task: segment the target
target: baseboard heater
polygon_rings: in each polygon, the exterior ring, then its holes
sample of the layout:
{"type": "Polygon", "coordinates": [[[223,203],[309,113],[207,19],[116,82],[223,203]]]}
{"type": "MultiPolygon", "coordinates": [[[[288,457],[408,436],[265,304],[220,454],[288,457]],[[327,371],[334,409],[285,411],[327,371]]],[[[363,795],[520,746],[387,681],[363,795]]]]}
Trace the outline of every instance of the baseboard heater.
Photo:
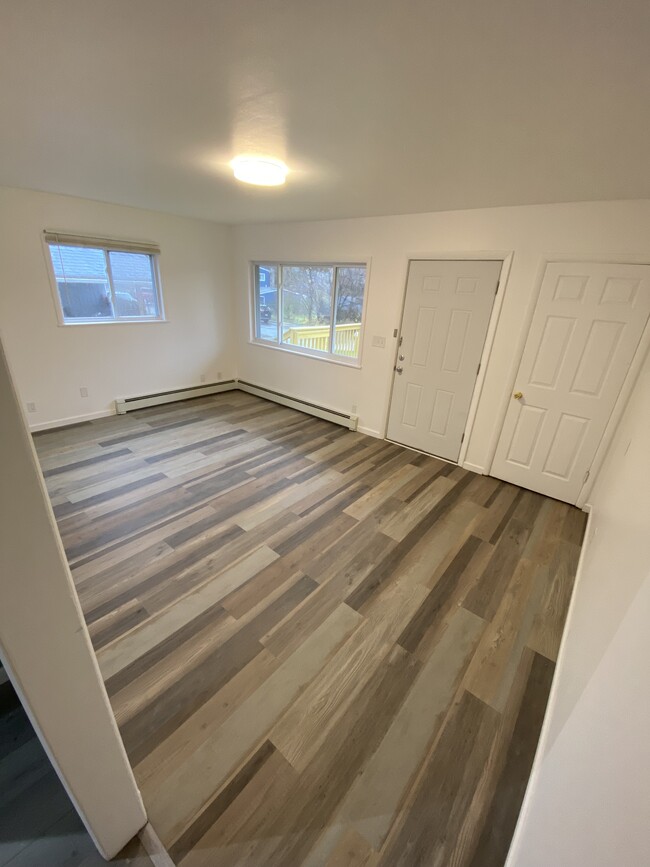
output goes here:
{"type": "Polygon", "coordinates": [[[130,411],[163,404],[181,401],[233,390],[240,390],[297,410],[332,422],[356,432],[358,425],[358,416],[340,412],[238,379],[133,397],[116,399],[115,404],[117,414],[124,414],[130,411]]]}
{"type": "Polygon", "coordinates": [[[359,416],[347,414],[311,403],[300,399],[241,380],[237,380],[236,388],[263,398],[346,427],[353,431],[357,430],[359,416]]]}
{"type": "Polygon", "coordinates": [[[124,414],[130,411],[158,405],[186,400],[232,390],[238,388],[237,380],[228,380],[223,382],[201,385],[132,397],[115,399],[115,406],[117,414],[124,414]]]}

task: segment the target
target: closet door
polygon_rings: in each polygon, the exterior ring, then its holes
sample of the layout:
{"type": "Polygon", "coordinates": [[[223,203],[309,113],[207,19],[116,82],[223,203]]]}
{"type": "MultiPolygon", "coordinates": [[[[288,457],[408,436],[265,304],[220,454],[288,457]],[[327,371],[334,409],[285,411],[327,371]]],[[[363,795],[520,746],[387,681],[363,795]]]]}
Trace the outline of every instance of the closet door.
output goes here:
{"type": "Polygon", "coordinates": [[[490,474],[569,503],[575,503],[585,481],[650,314],[650,266],[585,263],[548,263],[543,280],[540,294],[490,474]]]}

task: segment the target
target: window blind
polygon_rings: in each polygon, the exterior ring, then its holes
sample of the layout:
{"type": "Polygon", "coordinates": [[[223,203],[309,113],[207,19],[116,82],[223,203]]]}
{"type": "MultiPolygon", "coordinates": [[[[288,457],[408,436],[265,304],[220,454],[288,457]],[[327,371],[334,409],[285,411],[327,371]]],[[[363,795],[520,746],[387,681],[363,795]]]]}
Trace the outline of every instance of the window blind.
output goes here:
{"type": "Polygon", "coordinates": [[[44,230],[44,237],[45,243],[69,246],[100,248],[115,251],[139,253],[150,255],[156,255],[160,253],[160,249],[158,245],[150,242],[127,240],[80,235],[50,230],[44,230]]]}

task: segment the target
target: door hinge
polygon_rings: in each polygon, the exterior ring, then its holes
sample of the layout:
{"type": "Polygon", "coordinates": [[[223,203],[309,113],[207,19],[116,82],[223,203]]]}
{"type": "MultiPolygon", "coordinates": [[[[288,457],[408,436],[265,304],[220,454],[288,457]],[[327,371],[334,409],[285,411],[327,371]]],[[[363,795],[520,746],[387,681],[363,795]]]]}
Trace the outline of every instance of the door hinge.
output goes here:
{"type": "Polygon", "coordinates": [[[479,362],[477,369],[476,375],[478,376],[479,373],[481,368],[481,363],[479,362]]]}
{"type": "Polygon", "coordinates": [[[500,288],[500,282],[498,282],[497,285],[495,292],[495,296],[497,295],[500,288]]]}
{"type": "Polygon", "coordinates": [[[461,437],[461,444],[463,443],[465,436],[465,434],[464,431],[461,437]]]}
{"type": "Polygon", "coordinates": [[[403,340],[403,336],[401,336],[399,337],[398,346],[400,347],[402,346],[403,340]]]}
{"type": "Polygon", "coordinates": [[[589,478],[590,474],[590,469],[588,469],[585,473],[583,480],[583,485],[586,483],[589,478]]]}

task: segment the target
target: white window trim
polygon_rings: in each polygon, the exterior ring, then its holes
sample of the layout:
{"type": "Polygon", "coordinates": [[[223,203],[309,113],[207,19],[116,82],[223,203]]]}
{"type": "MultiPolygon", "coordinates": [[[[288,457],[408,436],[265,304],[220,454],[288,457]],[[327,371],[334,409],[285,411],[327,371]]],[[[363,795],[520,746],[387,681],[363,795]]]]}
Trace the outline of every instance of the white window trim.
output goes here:
{"type": "MultiPolygon", "coordinates": [[[[343,366],[347,368],[357,369],[361,369],[360,359],[351,359],[346,361],[344,356],[323,353],[317,350],[302,347],[278,344],[258,338],[253,337],[248,341],[250,345],[308,358],[314,360],[343,366]]],[[[363,339],[360,332],[360,340],[363,339]]]]}
{"type": "MultiPolygon", "coordinates": [[[[142,253],[151,257],[152,268],[158,306],[158,317],[137,317],[104,319],[96,318],[66,320],[64,316],[48,242],[45,238],[49,235],[60,235],[63,240],[69,233],[44,230],[41,234],[41,244],[45,261],[58,326],[63,327],[140,325],[147,324],[167,324],[163,300],[159,258],[159,252],[152,249],[150,244],[142,244],[145,249],[139,250],[137,242],[132,241],[102,238],[76,233],[74,237],[82,238],[96,243],[97,248],[103,248],[106,255],[105,243],[111,241],[111,251],[120,250],[120,243],[124,244],[123,252],[142,253]]],[[[112,290],[112,276],[110,276],[110,263],[107,256],[107,271],[112,290]]],[[[76,245],[71,241],[72,246],[76,245]]]]}
{"type": "MultiPolygon", "coordinates": [[[[339,365],[357,369],[361,369],[364,343],[365,323],[369,290],[370,267],[371,263],[369,258],[361,257],[357,259],[343,260],[289,260],[257,259],[249,261],[249,344],[339,365]],[[359,338],[359,354],[357,358],[350,358],[333,353],[266,340],[256,335],[256,300],[255,267],[264,265],[277,266],[318,266],[334,268],[361,266],[365,268],[365,281],[359,338]]],[[[281,328],[280,293],[278,293],[278,335],[281,328]]],[[[335,309],[335,296],[332,300],[332,309],[335,309]]]]}

